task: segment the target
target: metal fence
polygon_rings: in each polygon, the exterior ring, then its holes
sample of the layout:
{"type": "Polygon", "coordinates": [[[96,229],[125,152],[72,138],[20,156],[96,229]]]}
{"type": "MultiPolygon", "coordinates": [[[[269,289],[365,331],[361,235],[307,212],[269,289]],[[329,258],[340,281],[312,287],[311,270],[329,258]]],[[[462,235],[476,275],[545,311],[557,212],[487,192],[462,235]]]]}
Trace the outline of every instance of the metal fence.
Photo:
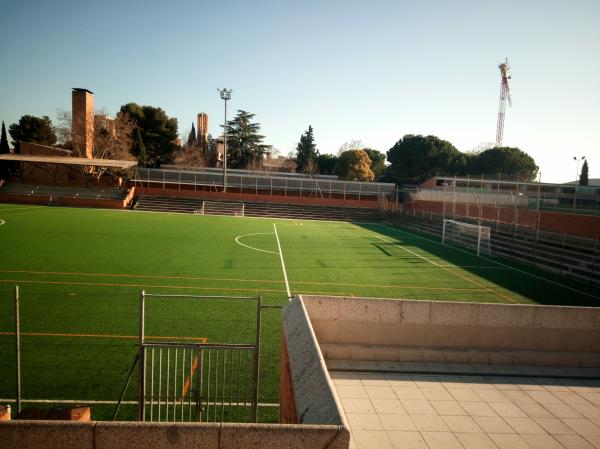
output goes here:
{"type": "MultiPolygon", "coordinates": [[[[261,194],[274,195],[310,197],[378,200],[383,196],[393,197],[395,190],[395,184],[389,183],[347,181],[304,177],[286,177],[275,174],[236,174],[228,171],[227,182],[227,190],[261,194]]],[[[138,168],[133,181],[141,186],[152,187],[199,190],[204,190],[208,189],[221,190],[223,186],[223,174],[211,171],[196,171],[138,168]]]]}
{"type": "Polygon", "coordinates": [[[139,363],[140,367],[139,408],[140,420],[169,421],[169,413],[173,421],[216,421],[231,420],[256,422],[257,418],[259,376],[261,297],[211,296],[148,294],[143,291],[140,294],[140,320],[139,363]],[[146,298],[163,298],[174,300],[212,301],[217,300],[252,301],[256,303],[256,314],[255,339],[253,344],[218,343],[185,343],[160,341],[148,342],[146,336],[146,298]]]}
{"type": "MultiPolygon", "coordinates": [[[[590,238],[554,233],[515,224],[505,224],[493,221],[462,217],[456,219],[469,223],[489,226],[491,230],[491,250],[492,254],[509,258],[525,264],[530,265],[573,278],[583,282],[588,282],[600,285],[600,238],[590,238]]],[[[443,232],[443,220],[450,216],[429,211],[411,209],[392,215],[392,221],[401,225],[442,238],[443,232]]]]}
{"type": "Polygon", "coordinates": [[[573,184],[558,184],[518,181],[518,176],[513,180],[505,175],[496,179],[488,179],[473,177],[437,177],[435,187],[425,187],[410,193],[412,200],[436,201],[444,203],[444,210],[457,203],[471,204],[475,207],[485,205],[518,209],[540,210],[589,215],[600,215],[600,186],[581,186],[573,184]]]}
{"type": "Polygon", "coordinates": [[[94,420],[135,420],[141,417],[147,421],[260,422],[277,422],[279,414],[279,361],[281,338],[281,304],[264,304],[260,296],[247,297],[175,295],[143,295],[152,299],[143,305],[144,333],[134,331],[142,309],[130,304],[131,292],[78,294],[72,290],[49,292],[25,284],[24,290],[17,287],[8,295],[0,294],[0,305],[5,324],[3,331],[2,354],[5,371],[0,387],[0,397],[4,403],[15,404],[15,410],[88,405],[92,407],[94,420]],[[87,302],[106,302],[90,316],[87,302]],[[54,305],[45,312],[43,307],[48,301],[54,305]]]}

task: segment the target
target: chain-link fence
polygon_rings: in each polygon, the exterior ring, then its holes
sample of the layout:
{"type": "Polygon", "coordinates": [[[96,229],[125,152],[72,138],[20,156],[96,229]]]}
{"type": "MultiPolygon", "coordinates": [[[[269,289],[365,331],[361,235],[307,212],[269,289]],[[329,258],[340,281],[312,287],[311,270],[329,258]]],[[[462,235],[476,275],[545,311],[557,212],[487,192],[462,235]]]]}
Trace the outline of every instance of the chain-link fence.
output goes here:
{"type": "MultiPolygon", "coordinates": [[[[136,295],[131,293],[99,293],[91,288],[76,292],[41,291],[27,285],[20,288],[20,328],[17,332],[14,286],[1,285],[0,293],[0,351],[4,369],[0,381],[0,403],[12,403],[15,411],[17,396],[23,409],[41,409],[88,405],[92,406],[92,420],[137,420],[140,412],[140,388],[139,311],[136,295]],[[20,366],[20,395],[17,390],[17,366],[20,366]],[[16,346],[17,334],[20,340],[19,352],[16,346]],[[20,365],[16,362],[18,353],[21,357],[20,365]]],[[[244,301],[213,297],[210,301],[176,300],[172,297],[154,297],[146,306],[144,361],[146,368],[146,417],[153,420],[252,421],[267,422],[277,422],[279,415],[279,374],[281,331],[281,305],[262,304],[259,310],[255,301],[244,301]],[[253,391],[255,366],[254,349],[260,347],[257,384],[258,392],[253,391]],[[260,339],[257,341],[257,310],[260,311],[260,339]]]]}

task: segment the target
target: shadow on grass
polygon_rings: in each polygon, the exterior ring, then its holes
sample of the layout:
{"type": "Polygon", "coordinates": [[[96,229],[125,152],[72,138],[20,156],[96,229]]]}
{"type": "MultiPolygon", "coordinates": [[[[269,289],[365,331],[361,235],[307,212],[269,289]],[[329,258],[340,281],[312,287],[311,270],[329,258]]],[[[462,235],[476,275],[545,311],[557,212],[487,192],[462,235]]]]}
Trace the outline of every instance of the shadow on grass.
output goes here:
{"type": "MultiPolygon", "coordinates": [[[[600,307],[600,288],[588,283],[579,282],[507,259],[493,256],[477,256],[474,252],[454,246],[442,245],[440,240],[432,236],[396,226],[392,227],[375,223],[355,223],[356,225],[388,239],[388,247],[403,247],[423,257],[405,252],[431,266],[438,264],[453,272],[460,269],[463,274],[469,274],[526,298],[533,303],[551,305],[600,307]]],[[[390,253],[381,246],[382,241],[376,245],[383,253],[390,253]]],[[[474,277],[473,282],[478,282],[474,277]]]]}

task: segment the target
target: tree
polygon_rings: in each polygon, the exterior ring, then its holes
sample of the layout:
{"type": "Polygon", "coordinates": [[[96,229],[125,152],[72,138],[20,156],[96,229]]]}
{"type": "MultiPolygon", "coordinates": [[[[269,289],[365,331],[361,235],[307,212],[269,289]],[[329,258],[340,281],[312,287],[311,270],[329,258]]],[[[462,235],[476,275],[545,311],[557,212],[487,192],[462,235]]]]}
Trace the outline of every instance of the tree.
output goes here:
{"type": "Polygon", "coordinates": [[[496,147],[484,151],[472,157],[470,172],[475,175],[479,175],[498,176],[498,173],[510,174],[523,181],[534,181],[537,175],[538,169],[533,159],[529,155],[518,148],[504,147],[496,147]]]}
{"type": "Polygon", "coordinates": [[[136,130],[134,141],[132,149],[133,154],[137,154],[138,162],[139,167],[146,167],[147,161],[147,156],[144,143],[141,134],[139,126],[136,130]]]}
{"type": "Polygon", "coordinates": [[[434,136],[411,135],[407,134],[387,151],[387,159],[391,164],[391,170],[397,182],[422,182],[436,175],[452,175],[465,173],[466,165],[466,156],[455,148],[451,143],[434,136]]]}
{"type": "Polygon", "coordinates": [[[374,177],[371,167],[371,161],[367,153],[363,150],[349,150],[341,154],[335,166],[334,173],[338,175],[341,179],[356,181],[373,181],[374,177]]]}
{"type": "Polygon", "coordinates": [[[369,157],[371,161],[371,169],[373,172],[375,180],[378,180],[383,173],[385,168],[385,163],[386,155],[377,150],[369,148],[363,148],[363,151],[365,151],[369,157]]]}
{"type": "Polygon", "coordinates": [[[304,173],[314,173],[316,169],[316,159],[319,154],[314,141],[313,129],[310,124],[308,129],[305,133],[301,135],[300,140],[297,146],[296,151],[295,161],[297,165],[297,171],[304,173]]]}
{"type": "MultiPolygon", "coordinates": [[[[121,112],[127,113],[132,117],[140,131],[147,157],[146,160],[148,166],[156,167],[163,163],[170,163],[177,146],[175,142],[178,135],[178,124],[176,118],[170,118],[163,109],[151,106],[141,106],[135,103],[129,103],[121,107],[121,112]]],[[[136,149],[132,145],[132,152],[134,156],[139,157],[136,149]]]]}
{"type": "Polygon", "coordinates": [[[579,179],[579,185],[584,186],[588,186],[589,184],[589,172],[588,161],[584,160],[581,171],[579,179]]]}
{"type": "Polygon", "coordinates": [[[339,157],[343,153],[347,151],[363,149],[365,146],[361,140],[358,140],[352,139],[348,142],[346,142],[339,147],[337,151],[337,156],[339,157]]]}
{"type": "Polygon", "coordinates": [[[227,123],[227,158],[228,166],[233,169],[244,169],[249,167],[256,168],[260,166],[265,155],[272,146],[261,143],[265,137],[259,134],[260,124],[251,122],[255,115],[239,109],[236,117],[227,123]]]}
{"type": "Polygon", "coordinates": [[[57,137],[53,128],[52,122],[48,116],[43,116],[41,118],[29,115],[25,115],[20,118],[18,123],[10,125],[9,132],[13,140],[12,143],[16,153],[20,152],[18,142],[32,142],[47,145],[53,145],[57,142],[57,137]]]}
{"type": "Polygon", "coordinates": [[[334,174],[334,169],[336,164],[338,160],[338,156],[331,154],[324,153],[326,154],[319,154],[316,159],[317,169],[320,174],[329,175],[334,174]]]}
{"type": "MultiPolygon", "coordinates": [[[[2,124],[0,140],[0,154],[6,154],[10,153],[10,149],[8,143],[5,125],[3,120],[2,124]]],[[[0,161],[0,179],[6,177],[9,173],[9,168],[10,164],[9,161],[0,161]]]]}
{"type": "Polygon", "coordinates": [[[192,121],[192,127],[187,139],[187,146],[190,147],[195,145],[196,141],[196,133],[194,124],[192,121]]]}
{"type": "Polygon", "coordinates": [[[10,152],[9,144],[8,143],[6,130],[4,121],[2,121],[1,133],[0,140],[0,154],[6,154],[10,152]]]}
{"type": "MultiPolygon", "coordinates": [[[[135,122],[129,114],[121,112],[113,119],[104,111],[98,111],[99,113],[95,115],[94,123],[89,124],[93,140],[93,158],[100,159],[134,160],[135,158],[131,153],[136,126],[135,122]]],[[[58,136],[58,143],[63,147],[74,151],[77,155],[85,157],[83,149],[78,147],[77,139],[73,139],[73,125],[71,112],[59,109],[57,115],[57,125],[55,129],[58,136]]]]}

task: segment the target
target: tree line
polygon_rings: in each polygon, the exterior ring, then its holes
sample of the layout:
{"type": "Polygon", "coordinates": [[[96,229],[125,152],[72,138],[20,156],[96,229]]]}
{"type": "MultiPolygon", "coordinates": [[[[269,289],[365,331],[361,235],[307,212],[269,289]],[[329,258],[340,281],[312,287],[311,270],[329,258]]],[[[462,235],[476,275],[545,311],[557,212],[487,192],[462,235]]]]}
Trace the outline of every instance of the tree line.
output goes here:
{"type": "MultiPolygon", "coordinates": [[[[533,158],[519,148],[505,147],[491,148],[478,152],[461,152],[451,143],[438,137],[406,134],[384,153],[366,146],[359,141],[351,141],[342,145],[336,154],[322,153],[317,149],[313,127],[309,126],[301,136],[295,150],[288,156],[296,165],[296,171],[308,174],[333,174],[342,179],[362,181],[381,181],[401,183],[419,183],[433,176],[474,176],[495,177],[500,173],[511,173],[523,181],[534,181],[539,170],[533,158]]],[[[94,133],[95,157],[122,159],[137,159],[140,166],[156,167],[172,163],[188,167],[215,166],[218,158],[217,147],[221,138],[197,136],[194,124],[183,146],[176,143],[179,132],[177,118],[169,117],[162,108],[128,103],[121,107],[109,130],[107,126],[96,126],[94,133]]],[[[265,136],[260,133],[260,124],[254,121],[255,114],[239,109],[236,115],[226,126],[229,168],[261,169],[265,157],[271,153],[272,147],[264,143],[265,136]]],[[[22,116],[18,123],[10,125],[9,130],[15,152],[19,151],[18,142],[35,142],[48,145],[58,145],[73,150],[76,155],[82,154],[73,142],[70,113],[59,112],[58,125],[54,125],[49,117],[22,116]]],[[[0,152],[9,152],[4,124],[0,152]]],[[[587,182],[587,162],[584,176],[580,177],[582,183],[587,182]]]]}
{"type": "Polygon", "coordinates": [[[472,175],[488,177],[496,177],[498,173],[511,174],[523,181],[534,181],[538,173],[538,168],[533,158],[519,148],[505,147],[492,148],[479,152],[465,153],[460,151],[449,142],[434,136],[427,136],[407,134],[396,142],[385,154],[365,146],[359,141],[352,141],[341,146],[337,155],[319,153],[314,142],[314,132],[310,125],[308,130],[302,135],[298,144],[295,156],[299,171],[307,173],[336,174],[342,179],[364,181],[374,180],[401,183],[420,183],[434,176],[461,176],[472,175]]]}

